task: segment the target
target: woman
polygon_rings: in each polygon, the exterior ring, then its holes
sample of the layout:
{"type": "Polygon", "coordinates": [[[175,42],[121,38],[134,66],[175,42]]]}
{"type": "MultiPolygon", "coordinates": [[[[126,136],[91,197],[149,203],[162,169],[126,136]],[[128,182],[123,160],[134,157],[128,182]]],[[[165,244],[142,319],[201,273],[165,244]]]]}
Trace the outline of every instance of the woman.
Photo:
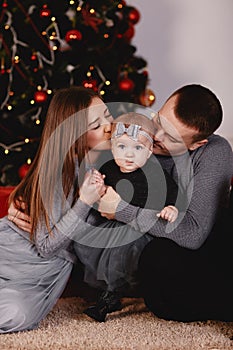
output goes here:
{"type": "Polygon", "coordinates": [[[92,179],[93,175],[87,175],[84,179],[84,172],[98,158],[99,151],[110,148],[111,116],[106,106],[102,101],[93,91],[80,87],[72,87],[56,91],[49,107],[38,151],[30,170],[12,194],[9,202],[20,209],[24,208],[25,225],[23,230],[16,226],[18,218],[16,217],[11,221],[6,217],[0,220],[0,333],[12,332],[35,329],[52,308],[64,290],[75,259],[72,249],[72,238],[82,235],[86,230],[86,224],[82,219],[89,210],[89,206],[98,200],[105,190],[102,182],[96,183],[92,179]],[[30,215],[31,221],[26,221],[30,215]],[[84,180],[80,188],[80,183],[84,180]]]}

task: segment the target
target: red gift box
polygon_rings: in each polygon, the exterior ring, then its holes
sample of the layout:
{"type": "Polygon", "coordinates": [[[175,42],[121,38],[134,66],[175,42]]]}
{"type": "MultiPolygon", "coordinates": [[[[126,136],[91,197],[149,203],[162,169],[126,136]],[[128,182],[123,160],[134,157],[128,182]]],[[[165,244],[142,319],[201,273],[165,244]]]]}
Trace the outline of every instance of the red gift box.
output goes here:
{"type": "Polygon", "coordinates": [[[6,215],[7,215],[8,207],[8,198],[10,194],[13,190],[16,187],[12,186],[5,186],[7,187],[0,186],[0,218],[6,215]]]}

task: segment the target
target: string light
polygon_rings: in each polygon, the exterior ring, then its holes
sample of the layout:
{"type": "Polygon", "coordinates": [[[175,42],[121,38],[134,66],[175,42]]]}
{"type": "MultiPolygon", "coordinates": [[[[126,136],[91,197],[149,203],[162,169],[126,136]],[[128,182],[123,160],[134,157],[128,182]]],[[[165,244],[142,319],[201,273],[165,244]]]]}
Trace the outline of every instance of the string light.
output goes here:
{"type": "Polygon", "coordinates": [[[151,102],[155,100],[155,96],[153,95],[149,95],[149,99],[151,102]]]}
{"type": "MultiPolygon", "coordinates": [[[[13,81],[13,71],[15,67],[18,72],[23,78],[24,80],[28,80],[28,75],[25,75],[21,68],[17,65],[20,61],[20,57],[16,54],[18,51],[18,45],[28,47],[28,44],[23,42],[19,40],[16,32],[12,25],[12,16],[10,12],[6,12],[6,19],[5,30],[10,30],[12,35],[13,44],[9,47],[7,47],[5,41],[3,41],[3,47],[6,52],[12,52],[11,60],[15,64],[9,69],[6,70],[9,75],[7,91],[5,98],[0,107],[1,110],[6,106],[9,111],[12,110],[12,106],[9,104],[7,104],[8,100],[12,95],[10,94],[11,88],[13,81]]],[[[41,52],[33,52],[31,59],[38,59],[38,66],[42,70],[44,65],[43,62],[45,62],[50,65],[53,65],[55,61],[54,53],[53,52],[57,50],[57,46],[54,46],[52,50],[49,50],[50,56],[50,60],[46,54],[46,58],[41,52]]],[[[23,12],[30,23],[33,29],[38,36],[41,35],[35,25],[32,21],[30,17],[30,13],[25,11],[22,4],[18,4],[22,12],[23,12]]],[[[35,66],[32,71],[36,72],[39,70],[35,66]]],[[[43,43],[49,48],[48,44],[42,39],[43,43]]],[[[52,17],[51,21],[55,21],[56,17],[52,17]]],[[[43,35],[47,35],[46,31],[42,31],[43,35]]],[[[32,85],[32,83],[29,79],[29,85],[32,85]]],[[[34,104],[34,100],[29,103],[34,104]]],[[[53,30],[53,34],[57,34],[53,30]]]]}
{"type": "Polygon", "coordinates": [[[18,152],[22,151],[22,147],[19,147],[29,143],[30,142],[35,142],[35,140],[30,140],[29,138],[25,138],[25,140],[23,141],[21,141],[14,143],[10,145],[6,145],[2,143],[0,143],[0,147],[1,147],[4,149],[4,153],[7,154],[9,154],[10,151],[14,151],[18,152]]]}
{"type": "MultiPolygon", "coordinates": [[[[124,36],[124,29],[128,23],[128,10],[124,0],[114,1],[109,6],[112,11],[116,11],[116,16],[106,17],[111,14],[108,10],[108,2],[105,6],[102,2],[95,10],[93,1],[75,0],[68,0],[65,14],[67,23],[68,18],[72,26],[66,26],[64,31],[60,15],[56,19],[57,9],[50,9],[48,5],[28,5],[24,2],[19,0],[13,0],[17,7],[14,12],[11,2],[4,11],[0,22],[7,32],[3,33],[0,42],[0,47],[3,52],[0,59],[0,74],[4,74],[1,78],[6,82],[0,107],[7,116],[7,109],[12,116],[12,121],[16,117],[25,125],[30,118],[29,125],[33,124],[34,132],[40,132],[49,100],[54,91],[50,86],[58,90],[61,79],[64,84],[76,85],[83,84],[97,92],[102,96],[106,95],[107,100],[112,93],[117,95],[117,80],[120,76],[121,67],[124,63],[120,62],[116,75],[109,71],[104,69],[105,52],[107,57],[113,57],[113,72],[115,68],[115,56],[108,55],[108,52],[115,49],[115,42],[119,43],[121,49],[120,40],[128,45],[129,37],[124,36]],[[18,10],[33,32],[31,38],[36,38],[34,43],[26,34],[24,43],[22,41],[24,28],[14,20],[18,10]],[[15,77],[21,75],[23,91],[14,85],[15,77]],[[90,65],[86,65],[85,56],[91,54],[92,60],[90,65]],[[69,41],[65,39],[66,32],[77,31],[69,37],[69,41]],[[118,22],[122,23],[122,30],[117,28],[118,22]],[[39,22],[34,19],[38,13],[40,17],[39,22]],[[126,7],[126,12],[119,13],[121,9],[126,7]],[[71,59],[73,52],[78,53],[75,57],[71,59]],[[18,36],[19,28],[21,30],[20,39],[18,36]],[[117,33],[121,33],[121,38],[117,37],[117,33]],[[81,59],[79,59],[79,53],[83,54],[81,59]],[[39,41],[45,46],[38,45],[39,41]],[[100,67],[96,63],[100,61],[100,67]],[[61,73],[61,77],[55,77],[61,73]],[[19,107],[19,114],[17,108],[17,103],[19,107]],[[85,51],[87,45],[89,50],[85,51]],[[62,74],[65,74],[64,81],[62,74]],[[25,112],[21,112],[25,107],[25,112]],[[69,62],[65,61],[68,57],[69,62]]],[[[16,151],[23,150],[23,146],[28,144],[29,148],[32,141],[28,134],[21,143],[10,145],[0,144],[6,154],[16,151]]],[[[130,60],[126,72],[136,73],[137,67],[130,60]]],[[[28,157],[27,164],[33,161],[28,157]]],[[[3,8],[7,0],[3,0],[3,8]]],[[[136,97],[136,93],[128,98],[136,97]]],[[[135,84],[137,78],[135,73],[135,80],[135,84]]]]}
{"type": "Polygon", "coordinates": [[[1,70],[4,71],[5,71],[4,57],[2,57],[1,60],[1,70]]]}

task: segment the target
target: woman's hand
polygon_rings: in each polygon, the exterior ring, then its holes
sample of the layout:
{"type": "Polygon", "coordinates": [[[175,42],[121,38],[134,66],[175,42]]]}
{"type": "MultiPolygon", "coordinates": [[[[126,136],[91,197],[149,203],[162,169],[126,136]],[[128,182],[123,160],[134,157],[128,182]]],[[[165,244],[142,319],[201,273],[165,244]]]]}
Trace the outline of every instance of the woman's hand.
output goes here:
{"type": "Polygon", "coordinates": [[[85,203],[89,205],[91,205],[96,202],[105,194],[106,188],[105,184],[104,183],[104,179],[105,175],[103,175],[96,170],[92,168],[91,172],[87,172],[84,179],[82,186],[80,187],[79,194],[79,198],[85,203]]]}
{"type": "Polygon", "coordinates": [[[17,200],[17,205],[19,206],[21,210],[17,209],[14,205],[13,203],[9,206],[8,211],[8,219],[21,229],[29,233],[31,233],[31,228],[30,217],[23,212],[25,210],[26,206],[26,205],[23,201],[19,200],[18,202],[17,200]]]}
{"type": "Polygon", "coordinates": [[[99,211],[101,215],[101,216],[105,217],[110,220],[115,219],[115,215],[116,211],[118,205],[121,200],[121,198],[117,192],[111,187],[109,187],[111,186],[107,187],[106,193],[102,196],[99,202],[98,212],[99,211]]]}

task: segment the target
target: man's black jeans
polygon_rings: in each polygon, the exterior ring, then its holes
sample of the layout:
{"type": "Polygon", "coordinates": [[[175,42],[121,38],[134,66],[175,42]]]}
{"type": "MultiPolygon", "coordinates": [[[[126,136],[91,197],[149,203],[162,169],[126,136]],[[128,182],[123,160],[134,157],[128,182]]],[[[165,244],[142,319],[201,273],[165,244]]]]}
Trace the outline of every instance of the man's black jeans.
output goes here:
{"type": "Polygon", "coordinates": [[[233,321],[233,211],[230,210],[222,216],[201,248],[197,250],[192,250],[181,247],[171,240],[164,238],[154,238],[145,248],[142,253],[139,264],[139,273],[141,292],[147,306],[157,317],[169,320],[175,320],[185,322],[210,319],[226,321],[233,321]]]}

